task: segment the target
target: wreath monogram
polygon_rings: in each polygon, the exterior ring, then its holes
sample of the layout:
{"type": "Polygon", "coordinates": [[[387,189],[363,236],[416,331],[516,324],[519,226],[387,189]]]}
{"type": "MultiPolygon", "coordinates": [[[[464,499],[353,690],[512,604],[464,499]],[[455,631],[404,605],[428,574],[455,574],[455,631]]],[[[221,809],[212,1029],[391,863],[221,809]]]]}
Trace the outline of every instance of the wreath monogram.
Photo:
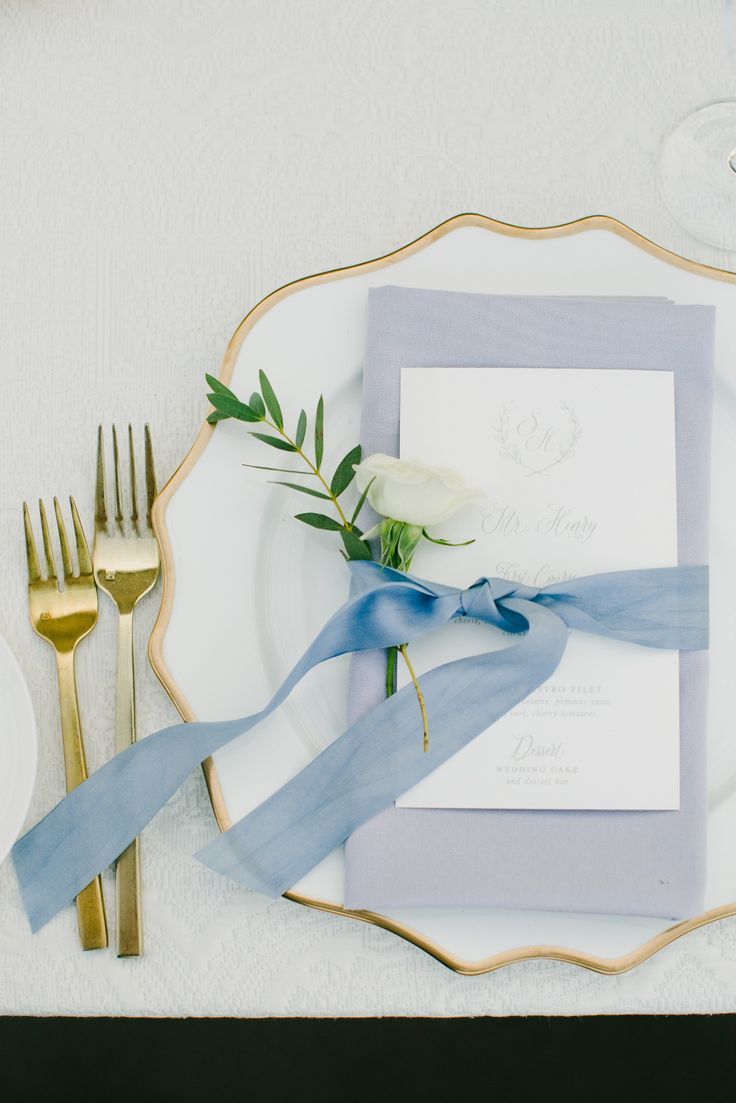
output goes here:
{"type": "Polygon", "coordinates": [[[533,409],[527,414],[519,418],[512,418],[514,403],[506,403],[501,407],[494,433],[500,445],[499,454],[519,465],[525,470],[528,477],[548,474],[551,470],[574,456],[576,447],[582,435],[580,425],[574,410],[566,402],[559,402],[559,410],[562,416],[559,422],[542,417],[533,409]]]}

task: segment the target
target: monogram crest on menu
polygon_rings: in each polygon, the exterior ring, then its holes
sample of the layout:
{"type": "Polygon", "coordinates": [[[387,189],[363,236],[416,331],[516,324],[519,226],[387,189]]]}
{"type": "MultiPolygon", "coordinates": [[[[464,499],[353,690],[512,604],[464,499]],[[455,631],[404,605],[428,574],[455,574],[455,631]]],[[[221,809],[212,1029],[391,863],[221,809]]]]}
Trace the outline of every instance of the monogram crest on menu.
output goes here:
{"type": "Polygon", "coordinates": [[[503,404],[499,412],[495,433],[500,445],[500,454],[523,468],[528,476],[546,475],[562,463],[572,458],[582,434],[575,412],[565,401],[547,408],[537,406],[527,409],[518,408],[514,403],[503,404]]]}

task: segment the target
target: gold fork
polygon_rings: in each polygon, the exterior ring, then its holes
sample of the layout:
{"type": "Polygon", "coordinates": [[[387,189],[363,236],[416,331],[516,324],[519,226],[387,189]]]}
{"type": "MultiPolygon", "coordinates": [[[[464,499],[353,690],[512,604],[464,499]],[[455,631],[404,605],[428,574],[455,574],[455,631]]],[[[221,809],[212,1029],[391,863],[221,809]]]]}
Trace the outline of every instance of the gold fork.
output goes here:
{"type": "MultiPolygon", "coordinates": [[[[94,574],[99,588],[108,594],[117,607],[119,616],[116,711],[116,752],[120,752],[136,740],[133,635],[133,611],[139,600],[154,587],[159,571],[159,550],[151,525],[151,510],[156,494],[156,486],[150,430],[146,424],[144,435],[146,509],[144,518],[139,517],[133,432],[128,425],[130,492],[130,513],[127,521],[123,514],[119,448],[116,428],[112,428],[115,512],[110,516],[106,503],[105,454],[102,425],[98,430],[95,514],[95,534],[93,554],[94,574]]],[[[142,916],[140,896],[139,840],[135,839],[118,859],[116,868],[118,956],[139,956],[142,952],[142,916]]]]}
{"type": "MultiPolygon", "coordinates": [[[[78,642],[91,632],[97,620],[97,595],[89,551],[74,499],[69,498],[80,573],[74,574],[67,534],[58,500],[53,498],[63,567],[63,590],[59,583],[44,503],[40,500],[39,508],[47,578],[42,576],[27,504],[23,505],[28,571],[28,589],[30,618],[33,629],[54,648],[57,666],[62,734],[67,792],[86,780],[87,773],[75,679],[75,652],[78,642]]],[[[100,876],[97,876],[76,898],[79,933],[83,950],[107,947],[107,929],[100,876]]]]}

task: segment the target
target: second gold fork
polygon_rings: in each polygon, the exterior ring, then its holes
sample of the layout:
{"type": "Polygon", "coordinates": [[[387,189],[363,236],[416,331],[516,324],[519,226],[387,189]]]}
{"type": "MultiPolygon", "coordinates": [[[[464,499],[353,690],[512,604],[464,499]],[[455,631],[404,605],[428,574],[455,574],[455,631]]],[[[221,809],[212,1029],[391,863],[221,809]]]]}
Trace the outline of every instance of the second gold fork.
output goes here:
{"type": "MultiPolygon", "coordinates": [[[[128,428],[130,489],[130,514],[124,517],[118,439],[114,426],[112,431],[114,478],[114,514],[107,506],[103,433],[100,425],[98,432],[95,525],[93,556],[94,575],[99,588],[107,593],[117,606],[119,618],[116,713],[116,754],[136,740],[133,634],[133,610],[140,599],[153,588],[159,573],[159,550],[151,526],[151,509],[156,493],[156,486],[150,430],[145,426],[144,457],[146,496],[146,509],[142,518],[138,510],[137,482],[132,427],[128,428]]],[[[139,956],[142,952],[142,919],[140,893],[139,843],[136,838],[117,860],[116,871],[118,956],[139,956]]]]}

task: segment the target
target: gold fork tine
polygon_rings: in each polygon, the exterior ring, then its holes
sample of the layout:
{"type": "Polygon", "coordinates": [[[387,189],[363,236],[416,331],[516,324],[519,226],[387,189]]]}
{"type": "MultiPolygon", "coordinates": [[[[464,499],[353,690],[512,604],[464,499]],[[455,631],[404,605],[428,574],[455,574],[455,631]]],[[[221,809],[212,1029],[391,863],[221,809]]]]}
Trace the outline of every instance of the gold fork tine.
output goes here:
{"type": "Polygon", "coordinates": [[[74,498],[70,495],[70,504],[75,535],[80,574],[80,576],[88,575],[92,575],[92,561],[87,542],[74,498]]]}
{"type": "Polygon", "coordinates": [[[119,451],[117,433],[114,424],[112,428],[113,452],[114,476],[115,499],[116,511],[115,518],[122,532],[123,529],[123,521],[122,502],[120,472],[119,451]]]}
{"type": "Polygon", "coordinates": [[[47,518],[43,501],[39,499],[39,509],[41,522],[43,543],[47,567],[47,572],[49,580],[55,580],[57,577],[54,555],[49,533],[47,518]]]}
{"type": "Polygon", "coordinates": [[[37,551],[29,514],[27,503],[23,502],[23,511],[29,582],[30,583],[41,581],[41,575],[37,551]]]}
{"type": "Polygon", "coordinates": [[[65,580],[73,577],[73,569],[68,540],[65,526],[57,496],[53,501],[57,524],[61,553],[64,576],[65,580]]]}
{"type": "Polygon", "coordinates": [[[98,429],[96,475],[95,506],[95,522],[96,526],[106,527],[107,523],[104,446],[102,425],[98,429]]]}
{"type": "Polygon", "coordinates": [[[136,473],[133,432],[131,423],[128,427],[129,462],[131,505],[131,521],[137,532],[139,528],[139,520],[137,498],[136,473]]]}
{"type": "Polygon", "coordinates": [[[145,452],[145,475],[147,498],[147,511],[146,515],[149,528],[153,527],[151,513],[153,504],[156,497],[157,491],[150,426],[146,424],[144,430],[145,452]]]}

